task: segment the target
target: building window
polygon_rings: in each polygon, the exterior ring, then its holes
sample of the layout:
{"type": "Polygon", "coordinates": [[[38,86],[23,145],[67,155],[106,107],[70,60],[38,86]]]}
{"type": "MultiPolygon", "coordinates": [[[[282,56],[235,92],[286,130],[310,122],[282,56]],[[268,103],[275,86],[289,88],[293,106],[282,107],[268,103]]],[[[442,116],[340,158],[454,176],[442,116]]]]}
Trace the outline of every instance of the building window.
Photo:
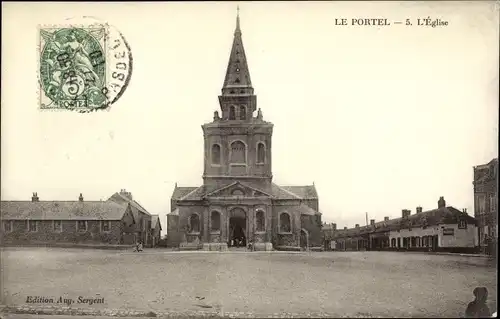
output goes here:
{"type": "Polygon", "coordinates": [[[467,229],[467,222],[466,220],[462,218],[462,219],[459,220],[458,225],[458,229],[467,229]]]}
{"type": "Polygon", "coordinates": [[[214,144],[213,143],[211,152],[212,164],[220,164],[221,160],[221,148],[219,144],[214,144]]]}
{"type": "Polygon", "coordinates": [[[199,214],[192,214],[189,219],[189,232],[194,233],[199,233],[200,231],[200,219],[198,215],[199,214]]]}
{"type": "Polygon", "coordinates": [[[484,214],[486,210],[486,200],[484,195],[479,195],[478,198],[478,204],[479,214],[484,214]]]}
{"type": "Polygon", "coordinates": [[[264,143],[260,142],[257,145],[257,163],[260,164],[264,164],[265,162],[265,147],[264,143]]]}
{"type": "Polygon", "coordinates": [[[279,220],[280,224],[280,231],[283,232],[291,232],[291,228],[290,215],[287,213],[281,213],[279,220]]]}
{"type": "Polygon", "coordinates": [[[265,231],[265,215],[263,211],[259,210],[257,210],[256,213],[256,231],[259,232],[265,231]]]}
{"type": "Polygon", "coordinates": [[[496,212],[497,210],[497,196],[496,194],[492,194],[490,198],[490,211],[492,212],[496,212]]]}
{"type": "Polygon", "coordinates": [[[38,227],[37,221],[29,220],[28,221],[28,231],[31,232],[37,232],[38,228],[37,225],[38,227]]]}
{"type": "Polygon", "coordinates": [[[229,110],[229,120],[235,120],[236,116],[235,118],[235,106],[231,106],[229,110]]]}
{"type": "Polygon", "coordinates": [[[242,120],[246,120],[246,107],[244,106],[240,106],[240,119],[242,120]]]}
{"type": "Polygon", "coordinates": [[[111,227],[111,222],[109,221],[101,221],[101,232],[109,232],[111,227]]]}
{"type": "Polygon", "coordinates": [[[231,145],[231,151],[230,162],[233,163],[242,163],[242,164],[246,163],[246,146],[243,142],[239,141],[234,141],[231,145]]]}
{"type": "Polygon", "coordinates": [[[217,211],[212,211],[211,216],[211,231],[216,232],[216,231],[220,231],[220,224],[221,220],[220,213],[217,211]]]}
{"type": "Polygon", "coordinates": [[[85,221],[77,221],[77,231],[78,231],[82,232],[87,231],[87,222],[85,221]]]}
{"type": "Polygon", "coordinates": [[[4,232],[11,232],[13,228],[12,225],[12,221],[4,221],[3,224],[3,228],[4,232]]]}
{"type": "Polygon", "coordinates": [[[62,230],[62,221],[60,220],[54,220],[53,223],[53,231],[56,232],[61,232],[62,230]]]}

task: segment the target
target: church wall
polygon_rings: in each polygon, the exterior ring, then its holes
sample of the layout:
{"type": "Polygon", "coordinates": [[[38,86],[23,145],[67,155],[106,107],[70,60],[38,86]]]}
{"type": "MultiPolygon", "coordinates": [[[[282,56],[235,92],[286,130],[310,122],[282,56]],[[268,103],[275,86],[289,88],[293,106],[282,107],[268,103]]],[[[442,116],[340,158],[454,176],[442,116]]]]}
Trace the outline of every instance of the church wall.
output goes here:
{"type": "Polygon", "coordinates": [[[309,236],[309,247],[318,247],[322,246],[321,222],[321,215],[301,215],[301,228],[304,228],[308,232],[309,236]]]}
{"type": "Polygon", "coordinates": [[[179,230],[181,238],[181,242],[185,241],[189,243],[195,242],[197,239],[199,242],[203,242],[204,237],[208,230],[207,217],[205,212],[206,208],[202,205],[195,205],[189,206],[179,206],[179,230]],[[199,232],[189,232],[189,219],[192,214],[197,214],[199,218],[199,232]]]}
{"type": "Polygon", "coordinates": [[[282,246],[292,246],[297,247],[299,246],[300,230],[300,215],[295,210],[299,204],[299,202],[291,201],[278,204],[273,207],[273,244],[275,247],[282,246]],[[279,217],[282,212],[287,212],[290,216],[290,221],[291,231],[286,233],[281,232],[280,228],[279,217]]]}
{"type": "Polygon", "coordinates": [[[167,246],[170,247],[178,247],[181,239],[179,229],[179,217],[180,216],[176,215],[167,214],[167,246]]]}

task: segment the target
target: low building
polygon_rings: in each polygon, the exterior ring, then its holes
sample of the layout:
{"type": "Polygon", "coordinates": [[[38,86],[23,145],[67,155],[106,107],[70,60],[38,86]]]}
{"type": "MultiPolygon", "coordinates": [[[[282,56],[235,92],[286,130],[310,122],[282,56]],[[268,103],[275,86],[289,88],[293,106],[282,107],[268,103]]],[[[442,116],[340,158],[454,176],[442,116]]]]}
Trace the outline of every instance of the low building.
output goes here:
{"type": "Polygon", "coordinates": [[[466,210],[461,211],[453,207],[447,205],[442,196],[438,202],[438,209],[423,211],[421,207],[417,207],[416,214],[412,215],[410,210],[404,209],[400,218],[392,219],[385,217],[384,221],[376,222],[372,219],[369,225],[360,227],[358,223],[354,228],[339,230],[333,230],[329,227],[323,232],[325,248],[340,250],[405,250],[467,252],[476,251],[478,245],[476,219],[467,214],[466,210]]]}
{"type": "Polygon", "coordinates": [[[40,201],[37,193],[33,194],[31,201],[2,201],[0,206],[2,231],[0,237],[1,245],[41,244],[46,245],[56,244],[95,245],[105,244],[110,245],[130,245],[142,240],[146,247],[150,245],[147,240],[151,231],[147,226],[151,221],[151,216],[140,204],[133,200],[130,193],[123,190],[104,201],[85,201],[81,193],[77,201],[40,201]]]}
{"type": "MultiPolygon", "coordinates": [[[[493,244],[498,242],[498,161],[498,157],[485,164],[476,166],[473,168],[474,172],[474,179],[473,183],[474,189],[474,215],[478,223],[478,231],[479,243],[481,250],[486,251],[489,243],[493,244]]],[[[490,247],[490,250],[494,252],[497,249],[490,247]]]]}
{"type": "Polygon", "coordinates": [[[158,244],[161,238],[161,231],[162,229],[160,219],[158,215],[152,215],[151,218],[151,230],[150,234],[151,238],[151,246],[154,247],[158,244]]]}

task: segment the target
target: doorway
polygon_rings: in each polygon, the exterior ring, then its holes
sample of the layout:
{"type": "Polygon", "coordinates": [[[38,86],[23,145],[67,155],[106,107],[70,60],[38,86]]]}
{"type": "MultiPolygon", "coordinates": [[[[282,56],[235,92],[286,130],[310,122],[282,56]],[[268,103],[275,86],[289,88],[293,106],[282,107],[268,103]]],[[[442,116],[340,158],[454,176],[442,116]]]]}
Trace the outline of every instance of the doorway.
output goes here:
{"type": "Polygon", "coordinates": [[[246,224],[246,214],[244,210],[240,208],[234,208],[230,213],[229,221],[228,244],[229,247],[246,247],[247,243],[246,224]]]}

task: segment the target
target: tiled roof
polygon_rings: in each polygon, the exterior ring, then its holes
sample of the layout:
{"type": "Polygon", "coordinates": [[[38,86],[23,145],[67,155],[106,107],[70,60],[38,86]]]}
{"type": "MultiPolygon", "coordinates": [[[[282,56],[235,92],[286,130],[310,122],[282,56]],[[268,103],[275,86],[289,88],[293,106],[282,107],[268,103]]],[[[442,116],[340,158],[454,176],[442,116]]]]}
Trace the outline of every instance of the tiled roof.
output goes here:
{"type": "Polygon", "coordinates": [[[113,194],[108,200],[122,205],[126,205],[130,203],[130,205],[138,211],[140,211],[148,215],[152,215],[136,201],[128,198],[117,192],[118,193],[113,194]]]}
{"type": "Polygon", "coordinates": [[[157,224],[157,222],[160,227],[161,230],[161,223],[159,219],[159,215],[150,215],[152,216],[151,223],[151,229],[155,229],[155,228],[157,224]]]}
{"type": "Polygon", "coordinates": [[[299,196],[300,198],[305,199],[317,199],[318,197],[315,186],[313,185],[306,185],[304,186],[280,186],[281,188],[293,193],[299,196]]]}
{"type": "Polygon", "coordinates": [[[1,217],[5,220],[24,220],[28,219],[47,220],[121,220],[126,210],[124,206],[110,201],[40,201],[36,202],[28,201],[1,201],[1,217]]]}
{"type": "Polygon", "coordinates": [[[175,187],[174,191],[172,195],[172,199],[177,200],[183,197],[189,193],[193,191],[199,187],[175,187]]]}
{"type": "Polygon", "coordinates": [[[464,217],[468,224],[476,224],[476,220],[471,216],[451,206],[438,209],[431,210],[411,215],[407,218],[402,218],[402,217],[385,221],[378,222],[373,226],[362,226],[358,228],[352,228],[345,230],[338,230],[333,237],[343,237],[348,236],[361,235],[376,232],[388,231],[409,228],[410,224],[412,227],[420,227],[425,224],[428,226],[433,226],[441,224],[453,224],[458,223],[460,217],[464,217]]]}

